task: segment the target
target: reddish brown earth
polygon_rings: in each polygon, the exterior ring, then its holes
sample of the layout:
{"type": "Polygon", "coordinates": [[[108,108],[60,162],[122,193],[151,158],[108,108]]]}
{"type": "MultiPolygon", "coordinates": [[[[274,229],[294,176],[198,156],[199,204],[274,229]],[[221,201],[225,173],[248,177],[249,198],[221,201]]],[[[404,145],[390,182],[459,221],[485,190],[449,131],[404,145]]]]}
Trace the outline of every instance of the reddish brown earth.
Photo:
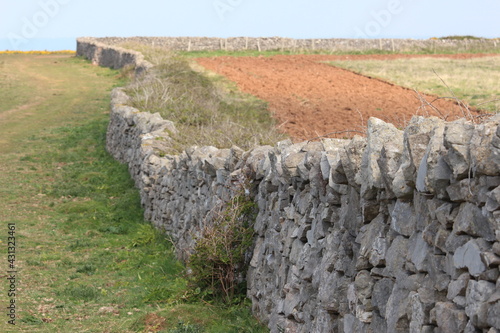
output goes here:
{"type": "MultiPolygon", "coordinates": [[[[321,61],[368,59],[388,60],[398,58],[421,57],[429,57],[429,55],[302,55],[279,55],[271,57],[227,57],[197,58],[198,63],[210,70],[222,75],[235,82],[241,91],[252,94],[269,103],[270,110],[278,122],[280,128],[296,139],[306,140],[321,136],[336,137],[349,137],[359,132],[364,133],[367,119],[372,116],[394,124],[403,128],[413,115],[438,116],[447,120],[453,120],[464,116],[464,110],[455,101],[447,99],[438,99],[434,96],[422,94],[381,80],[364,76],[323,63],[321,61]],[[432,103],[432,107],[426,103],[432,103]]],[[[436,57],[443,57],[461,59],[484,56],[480,54],[460,54],[458,55],[432,55],[436,57]]],[[[473,115],[478,115],[478,111],[472,110],[473,115]]]]}

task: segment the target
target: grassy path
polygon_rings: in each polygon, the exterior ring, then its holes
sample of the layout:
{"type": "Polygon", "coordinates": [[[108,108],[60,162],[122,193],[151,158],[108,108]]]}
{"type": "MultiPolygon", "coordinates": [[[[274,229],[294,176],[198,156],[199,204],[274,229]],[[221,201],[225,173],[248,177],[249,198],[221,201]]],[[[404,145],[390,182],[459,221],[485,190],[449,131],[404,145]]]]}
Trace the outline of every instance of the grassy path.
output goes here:
{"type": "Polygon", "coordinates": [[[0,263],[0,332],[265,332],[252,318],[246,306],[224,308],[190,300],[180,264],[175,261],[167,241],[143,221],[137,190],[133,186],[125,166],[118,164],[104,150],[105,132],[109,115],[109,93],[113,86],[122,84],[116,71],[92,66],[83,60],[67,56],[0,55],[0,246],[1,250],[0,263]],[[15,302],[15,326],[8,324],[9,303],[15,302]],[[7,257],[10,237],[15,237],[15,257],[7,257]],[[12,267],[16,280],[8,281],[12,267]]]}

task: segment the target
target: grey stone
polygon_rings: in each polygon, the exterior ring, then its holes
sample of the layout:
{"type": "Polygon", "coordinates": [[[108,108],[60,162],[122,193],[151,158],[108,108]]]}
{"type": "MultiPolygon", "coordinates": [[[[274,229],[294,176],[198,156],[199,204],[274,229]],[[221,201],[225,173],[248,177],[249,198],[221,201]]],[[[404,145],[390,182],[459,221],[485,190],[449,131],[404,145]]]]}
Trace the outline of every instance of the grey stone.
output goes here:
{"type": "Polygon", "coordinates": [[[384,278],[375,283],[373,288],[372,297],[372,302],[373,308],[377,310],[381,314],[383,318],[387,318],[386,315],[386,308],[387,302],[391,294],[392,290],[394,286],[394,282],[390,279],[384,278]]]}
{"type": "Polygon", "coordinates": [[[408,297],[409,295],[409,291],[395,284],[387,302],[386,309],[385,317],[387,320],[387,330],[390,332],[407,332],[409,329],[409,322],[407,314],[409,309],[410,301],[408,297]]]}
{"type": "Polygon", "coordinates": [[[408,239],[402,236],[399,236],[394,239],[387,252],[385,261],[386,263],[386,268],[383,270],[385,275],[395,277],[400,272],[405,265],[406,259],[408,252],[408,239]]]}
{"type": "Polygon", "coordinates": [[[495,242],[492,247],[493,252],[497,255],[500,256],[500,242],[495,242]]]}
{"type": "Polygon", "coordinates": [[[420,333],[423,326],[428,320],[428,315],[425,310],[424,306],[420,300],[419,294],[415,292],[411,292],[409,297],[410,297],[411,314],[410,317],[411,319],[409,327],[410,332],[420,333]]]}
{"type": "Polygon", "coordinates": [[[451,201],[456,202],[465,202],[465,201],[474,203],[478,203],[478,197],[477,197],[479,190],[479,183],[474,179],[467,178],[460,181],[458,181],[447,187],[446,190],[448,194],[451,201]]]}
{"type": "Polygon", "coordinates": [[[416,172],[420,165],[423,158],[426,154],[427,149],[432,133],[438,124],[437,118],[413,117],[404,132],[404,147],[400,167],[396,173],[392,184],[394,193],[399,198],[411,198],[415,186],[416,172]]]}
{"type": "Polygon", "coordinates": [[[437,302],[435,306],[435,311],[436,321],[438,326],[443,333],[453,333],[462,332],[465,328],[467,324],[468,319],[465,311],[459,309],[452,303],[437,302]]]}
{"type": "Polygon", "coordinates": [[[483,213],[481,209],[475,205],[471,203],[465,203],[460,206],[460,209],[454,225],[454,231],[466,233],[470,235],[483,238],[489,241],[495,241],[495,236],[493,230],[493,226],[488,219],[483,213]]]}
{"type": "Polygon", "coordinates": [[[445,244],[446,250],[446,252],[452,252],[450,253],[456,252],[457,249],[462,246],[466,244],[472,237],[468,235],[458,235],[454,232],[450,233],[447,239],[445,244]]]}
{"type": "Polygon", "coordinates": [[[416,222],[415,217],[415,213],[413,209],[413,205],[409,202],[405,202],[400,199],[396,201],[396,203],[393,209],[390,213],[391,219],[391,228],[395,231],[402,235],[406,236],[410,236],[415,230],[415,224],[416,222]]]}
{"type": "Polygon", "coordinates": [[[452,218],[451,219],[451,214],[453,210],[453,204],[449,203],[445,203],[436,208],[435,212],[437,220],[445,227],[449,226],[450,225],[454,222],[452,218]]]}
{"type": "Polygon", "coordinates": [[[462,119],[451,123],[449,123],[445,126],[444,137],[444,144],[448,151],[444,158],[447,163],[452,170],[454,179],[461,179],[472,173],[472,168],[470,158],[470,142],[472,138],[474,127],[474,125],[462,119]]]}
{"type": "Polygon", "coordinates": [[[423,271],[427,272],[429,269],[429,261],[428,263],[430,252],[430,248],[423,238],[421,233],[415,233],[410,240],[410,244],[409,253],[411,262],[415,265],[416,269],[420,272],[423,271]]]}
{"type": "Polygon", "coordinates": [[[444,146],[443,136],[444,132],[444,122],[437,122],[435,127],[431,133],[431,138],[427,147],[425,154],[420,163],[417,170],[416,185],[417,190],[421,192],[426,192],[434,194],[439,198],[443,199],[447,198],[446,187],[449,185],[452,172],[448,165],[443,158],[445,149],[444,146]]]}
{"type": "Polygon", "coordinates": [[[299,173],[298,168],[299,164],[303,162],[306,156],[306,153],[302,152],[298,152],[296,153],[290,153],[284,157],[283,156],[282,164],[285,174],[287,174],[291,177],[295,177],[299,176],[299,173]]]}
{"type": "Polygon", "coordinates": [[[364,270],[359,272],[356,276],[354,284],[356,294],[357,298],[362,304],[366,304],[369,299],[371,299],[373,286],[374,284],[374,279],[370,275],[369,271],[364,270]]]}
{"type": "Polygon", "coordinates": [[[362,138],[358,136],[355,136],[350,143],[346,145],[344,149],[339,152],[342,164],[342,168],[348,182],[348,184],[354,187],[359,188],[361,184],[356,181],[356,175],[358,174],[361,164],[362,157],[367,144],[366,139],[362,138]]]}
{"type": "Polygon", "coordinates": [[[492,303],[489,304],[487,312],[487,324],[488,324],[496,329],[500,330],[500,301],[497,300],[497,301],[491,304],[492,303]]]}
{"type": "Polygon", "coordinates": [[[496,282],[500,275],[500,272],[498,268],[491,268],[493,269],[488,269],[479,275],[478,279],[492,282],[496,282]]]}
{"type": "Polygon", "coordinates": [[[451,282],[448,288],[447,299],[452,300],[458,296],[465,296],[466,289],[468,285],[470,279],[470,275],[468,273],[464,273],[456,280],[451,282]]]}
{"type": "Polygon", "coordinates": [[[380,170],[378,162],[380,152],[386,142],[397,141],[401,141],[403,136],[403,132],[399,130],[393,125],[376,118],[372,117],[368,119],[367,130],[367,141],[366,148],[362,157],[360,171],[357,175],[357,181],[361,186],[360,194],[362,198],[368,200],[376,198],[377,191],[381,189],[383,184],[380,170]]]}
{"type": "Polygon", "coordinates": [[[454,255],[454,264],[456,268],[467,268],[472,276],[477,276],[486,270],[486,266],[484,264],[481,260],[481,249],[475,240],[471,240],[462,246],[457,249],[454,255]]]}
{"type": "MultiPolygon", "coordinates": [[[[387,242],[385,235],[387,231],[387,227],[385,223],[386,219],[384,215],[381,214],[368,224],[362,227],[355,241],[360,244],[359,255],[370,263],[371,266],[377,266],[385,264],[385,258],[387,250],[387,242]]],[[[359,261],[362,258],[358,258],[359,261]]]]}
{"type": "Polygon", "coordinates": [[[493,190],[487,194],[486,209],[491,212],[492,212],[499,209],[500,207],[500,185],[493,190]]]}
{"type": "Polygon", "coordinates": [[[473,325],[483,328],[487,327],[487,314],[488,306],[487,302],[490,297],[495,291],[495,284],[489,282],[483,281],[478,281],[470,280],[466,292],[466,304],[465,311],[467,315],[470,319],[473,325]]]}
{"type": "Polygon", "coordinates": [[[390,194],[387,195],[392,198],[395,197],[392,190],[392,186],[396,173],[400,167],[403,148],[403,140],[393,140],[384,142],[383,146],[380,152],[380,156],[377,162],[380,170],[381,176],[382,181],[384,185],[386,191],[390,194]]]}
{"type": "Polygon", "coordinates": [[[491,119],[491,121],[485,122],[477,126],[477,130],[475,131],[471,140],[471,157],[473,167],[476,174],[482,174],[494,176],[498,176],[500,173],[500,148],[498,144],[500,138],[498,134],[499,123],[498,119],[491,119]]]}
{"type": "Polygon", "coordinates": [[[482,260],[488,268],[489,267],[496,267],[500,265],[500,256],[497,255],[491,252],[482,252],[481,255],[482,260]]]}

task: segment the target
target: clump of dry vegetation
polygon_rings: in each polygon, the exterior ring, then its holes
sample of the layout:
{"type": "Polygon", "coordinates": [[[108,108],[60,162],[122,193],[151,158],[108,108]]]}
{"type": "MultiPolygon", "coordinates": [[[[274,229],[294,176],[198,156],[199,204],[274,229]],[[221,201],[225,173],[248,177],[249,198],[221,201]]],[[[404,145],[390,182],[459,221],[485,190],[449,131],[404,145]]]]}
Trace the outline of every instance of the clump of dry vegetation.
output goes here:
{"type": "Polygon", "coordinates": [[[174,122],[178,130],[174,137],[175,145],[173,149],[179,152],[190,146],[195,145],[199,146],[210,145],[220,148],[228,148],[235,145],[243,149],[249,149],[257,145],[273,144],[285,138],[285,134],[281,133],[276,127],[265,102],[250,95],[239,92],[226,80],[218,76],[209,74],[197,69],[186,58],[162,49],[144,46],[124,45],[122,47],[133,48],[143,53],[146,59],[156,66],[142,77],[137,78],[127,88],[127,92],[131,98],[132,105],[140,110],[154,113],[159,112],[163,118],[174,122]]]}

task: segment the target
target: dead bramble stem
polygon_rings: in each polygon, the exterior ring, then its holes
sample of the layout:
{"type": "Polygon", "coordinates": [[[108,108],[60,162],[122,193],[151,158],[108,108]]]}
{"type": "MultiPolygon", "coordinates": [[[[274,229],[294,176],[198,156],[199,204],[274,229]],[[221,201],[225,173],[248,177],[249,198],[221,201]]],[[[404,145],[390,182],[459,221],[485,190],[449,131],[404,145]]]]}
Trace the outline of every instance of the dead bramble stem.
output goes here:
{"type": "Polygon", "coordinates": [[[468,119],[473,120],[474,117],[473,117],[471,112],[467,105],[461,100],[457,97],[453,91],[447,84],[438,74],[433,68],[432,70],[433,72],[441,81],[447,88],[451,93],[456,101],[460,107],[463,114],[464,118],[468,119]],[[464,109],[465,107],[465,111],[464,109]]]}

